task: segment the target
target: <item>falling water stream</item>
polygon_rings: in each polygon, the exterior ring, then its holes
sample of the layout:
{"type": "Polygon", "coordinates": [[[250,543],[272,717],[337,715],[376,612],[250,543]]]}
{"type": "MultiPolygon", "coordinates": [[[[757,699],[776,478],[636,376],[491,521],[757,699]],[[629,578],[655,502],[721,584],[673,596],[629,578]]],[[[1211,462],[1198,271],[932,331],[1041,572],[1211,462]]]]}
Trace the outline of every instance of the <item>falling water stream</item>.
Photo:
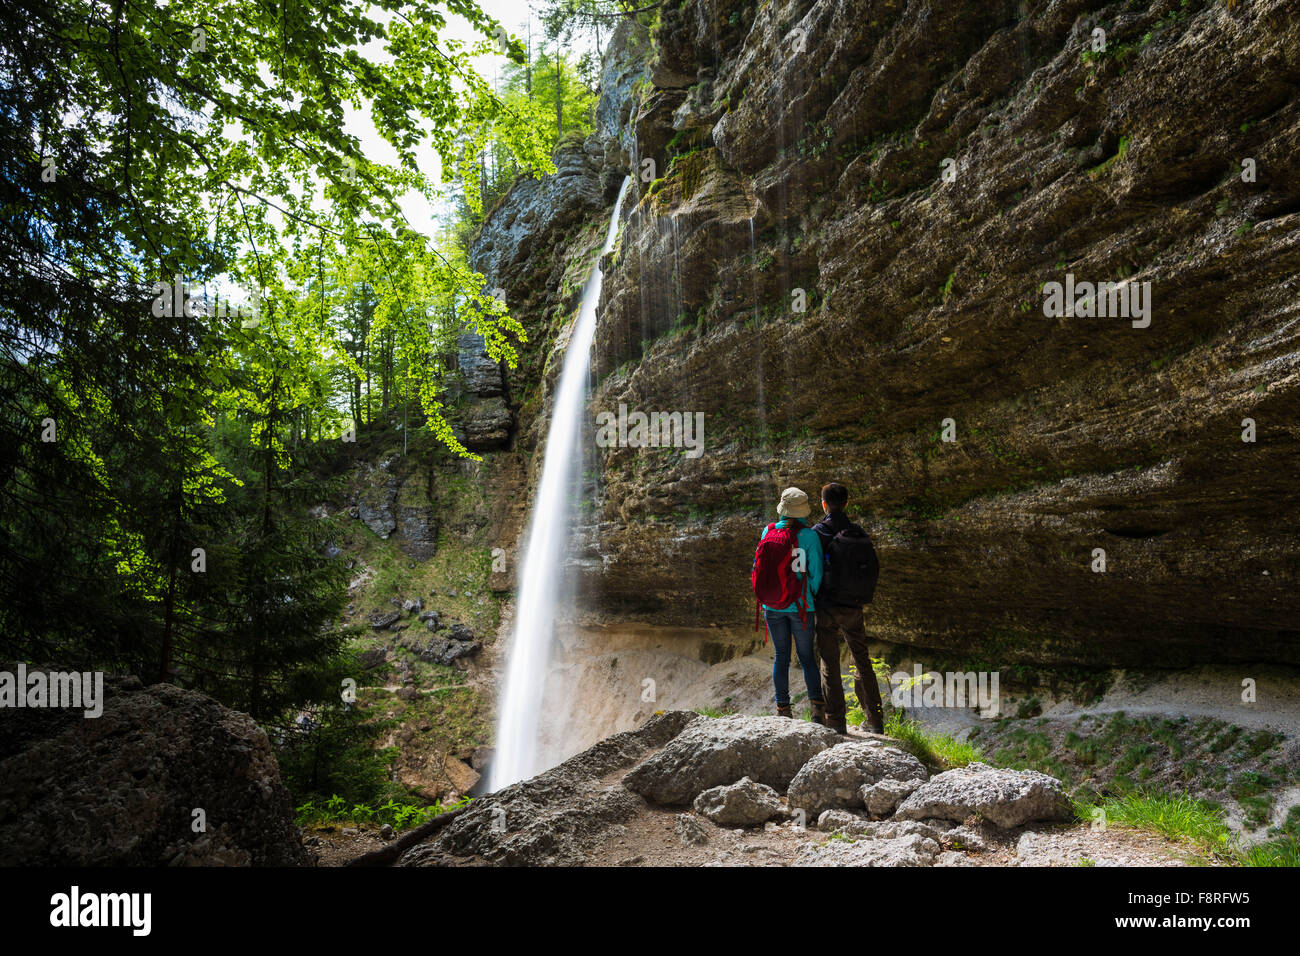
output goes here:
{"type": "MultiPolygon", "coordinates": [[[[572,328],[553,405],[540,481],[534,501],[521,570],[521,586],[515,615],[498,721],[496,750],[491,773],[491,790],[498,790],[544,769],[536,766],[544,686],[546,682],[563,567],[573,525],[572,508],[581,474],[579,465],[591,348],[596,328],[596,311],[603,279],[598,256],[584,287],[579,312],[572,328]]],[[[616,238],[623,200],[631,177],[624,180],[613,209],[600,257],[611,250],[616,238]]]]}

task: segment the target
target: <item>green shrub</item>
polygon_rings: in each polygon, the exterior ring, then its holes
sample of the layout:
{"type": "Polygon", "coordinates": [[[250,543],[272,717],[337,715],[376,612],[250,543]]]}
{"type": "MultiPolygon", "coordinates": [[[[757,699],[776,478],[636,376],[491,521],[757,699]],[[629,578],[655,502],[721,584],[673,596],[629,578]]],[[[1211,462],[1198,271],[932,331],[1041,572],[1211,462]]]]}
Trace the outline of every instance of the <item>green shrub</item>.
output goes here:
{"type": "Polygon", "coordinates": [[[442,814],[468,805],[473,798],[464,797],[454,803],[446,804],[439,801],[427,806],[390,799],[381,805],[363,804],[351,804],[344,798],[336,794],[319,803],[312,799],[295,808],[295,822],[300,826],[328,823],[389,824],[398,830],[420,825],[442,814]]]}

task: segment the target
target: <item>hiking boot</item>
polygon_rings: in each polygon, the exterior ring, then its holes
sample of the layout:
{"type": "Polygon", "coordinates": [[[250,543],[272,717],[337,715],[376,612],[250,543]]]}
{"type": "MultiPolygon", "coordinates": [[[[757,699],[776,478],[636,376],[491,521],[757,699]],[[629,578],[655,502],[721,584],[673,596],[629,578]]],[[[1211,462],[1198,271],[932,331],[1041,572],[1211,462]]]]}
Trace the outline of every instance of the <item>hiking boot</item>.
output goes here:
{"type": "Polygon", "coordinates": [[[847,725],[845,716],[834,716],[828,715],[826,721],[826,725],[837,733],[843,735],[847,735],[847,725]]]}
{"type": "Polygon", "coordinates": [[[793,718],[793,715],[791,705],[779,705],[778,703],[776,714],[779,717],[793,718]]]}
{"type": "Polygon", "coordinates": [[[827,725],[827,716],[824,701],[810,701],[811,713],[811,718],[812,722],[822,725],[827,725]]]}

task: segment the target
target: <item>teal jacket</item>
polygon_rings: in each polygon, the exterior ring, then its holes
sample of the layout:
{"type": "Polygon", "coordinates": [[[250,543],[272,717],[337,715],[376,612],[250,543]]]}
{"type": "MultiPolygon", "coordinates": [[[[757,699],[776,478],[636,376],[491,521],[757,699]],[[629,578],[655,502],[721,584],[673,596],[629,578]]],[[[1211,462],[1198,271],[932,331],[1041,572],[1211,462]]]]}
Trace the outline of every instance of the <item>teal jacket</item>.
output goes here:
{"type": "MultiPolygon", "coordinates": [[[[823,574],[823,555],[820,535],[806,524],[798,533],[798,544],[805,550],[806,572],[797,575],[804,580],[804,594],[807,608],[810,614],[813,610],[815,593],[819,590],[823,574]]],[[[762,605],[764,611],[768,610],[797,613],[799,607],[793,603],[789,607],[777,609],[762,605]]],[[[776,528],[784,528],[789,520],[781,517],[776,523],[776,528]]],[[[765,525],[760,536],[760,542],[767,536],[768,531],[765,525]]]]}

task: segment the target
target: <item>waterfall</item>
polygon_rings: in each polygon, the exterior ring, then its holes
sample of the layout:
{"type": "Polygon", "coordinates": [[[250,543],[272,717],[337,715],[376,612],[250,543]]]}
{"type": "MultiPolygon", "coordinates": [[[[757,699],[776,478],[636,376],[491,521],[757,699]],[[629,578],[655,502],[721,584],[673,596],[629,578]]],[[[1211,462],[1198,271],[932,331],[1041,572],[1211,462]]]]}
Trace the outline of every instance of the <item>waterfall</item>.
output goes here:
{"type": "MultiPolygon", "coordinates": [[[[596,327],[596,314],[603,278],[598,257],[584,286],[580,308],[571,330],[552,410],[540,482],[535,497],[521,569],[521,584],[514,620],[497,730],[496,751],[492,762],[491,787],[495,791],[539,772],[536,762],[543,691],[547,675],[563,567],[573,523],[572,504],[581,475],[579,466],[590,355],[596,327]]],[[[623,200],[631,179],[626,177],[615,202],[601,256],[610,251],[615,241],[623,200]]]]}

